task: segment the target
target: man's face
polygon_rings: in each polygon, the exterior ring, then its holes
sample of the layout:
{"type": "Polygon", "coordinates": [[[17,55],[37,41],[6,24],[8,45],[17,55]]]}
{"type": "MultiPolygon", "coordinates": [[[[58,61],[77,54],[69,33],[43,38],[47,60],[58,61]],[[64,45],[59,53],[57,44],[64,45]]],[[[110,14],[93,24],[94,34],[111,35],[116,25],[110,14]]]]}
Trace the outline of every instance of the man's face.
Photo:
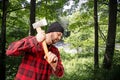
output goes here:
{"type": "Polygon", "coordinates": [[[49,33],[51,34],[48,39],[48,45],[53,44],[54,44],[60,40],[61,40],[63,34],[60,32],[53,32],[49,33]]]}
{"type": "Polygon", "coordinates": [[[63,34],[60,32],[53,32],[51,36],[52,40],[52,42],[53,44],[59,41],[60,40],[61,40],[63,34]]]}

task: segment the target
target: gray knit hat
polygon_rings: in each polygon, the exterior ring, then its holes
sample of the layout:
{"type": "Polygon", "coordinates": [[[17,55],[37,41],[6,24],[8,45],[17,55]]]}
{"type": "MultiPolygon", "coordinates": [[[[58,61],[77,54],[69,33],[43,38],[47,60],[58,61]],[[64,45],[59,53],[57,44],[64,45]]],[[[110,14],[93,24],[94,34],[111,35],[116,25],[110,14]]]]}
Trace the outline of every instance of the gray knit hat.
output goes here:
{"type": "Polygon", "coordinates": [[[64,29],[61,25],[61,24],[57,22],[53,22],[55,23],[52,23],[49,27],[47,31],[47,33],[54,32],[59,32],[64,33],[64,29]]]}

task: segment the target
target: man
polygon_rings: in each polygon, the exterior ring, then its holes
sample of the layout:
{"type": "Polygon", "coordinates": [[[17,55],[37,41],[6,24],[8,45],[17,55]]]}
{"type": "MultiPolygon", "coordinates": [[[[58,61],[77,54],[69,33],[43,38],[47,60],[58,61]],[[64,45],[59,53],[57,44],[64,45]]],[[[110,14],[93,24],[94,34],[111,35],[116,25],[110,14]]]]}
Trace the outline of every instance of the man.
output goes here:
{"type": "Polygon", "coordinates": [[[53,74],[60,78],[61,77],[63,76],[64,72],[64,68],[61,61],[60,55],[58,50],[53,44],[59,41],[61,38],[63,34],[64,30],[62,26],[57,22],[55,22],[50,25],[46,34],[42,31],[35,36],[32,36],[26,37],[18,41],[14,42],[11,44],[9,46],[6,52],[7,55],[10,56],[18,56],[22,54],[24,55],[21,63],[19,67],[18,71],[16,75],[15,80],[48,80],[50,79],[50,75],[53,74]],[[47,61],[46,58],[42,45],[42,41],[44,41],[44,39],[48,47],[49,52],[47,57],[47,61]]]}

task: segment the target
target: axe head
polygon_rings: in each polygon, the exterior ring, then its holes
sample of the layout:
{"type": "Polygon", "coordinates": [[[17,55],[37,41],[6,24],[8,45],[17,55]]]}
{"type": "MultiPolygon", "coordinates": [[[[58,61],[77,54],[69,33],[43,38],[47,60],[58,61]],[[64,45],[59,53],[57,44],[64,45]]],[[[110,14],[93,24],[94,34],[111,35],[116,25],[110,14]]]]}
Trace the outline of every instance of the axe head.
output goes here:
{"type": "Polygon", "coordinates": [[[36,22],[32,24],[34,29],[38,28],[39,27],[46,26],[47,24],[47,22],[45,18],[41,19],[41,20],[36,22]]]}

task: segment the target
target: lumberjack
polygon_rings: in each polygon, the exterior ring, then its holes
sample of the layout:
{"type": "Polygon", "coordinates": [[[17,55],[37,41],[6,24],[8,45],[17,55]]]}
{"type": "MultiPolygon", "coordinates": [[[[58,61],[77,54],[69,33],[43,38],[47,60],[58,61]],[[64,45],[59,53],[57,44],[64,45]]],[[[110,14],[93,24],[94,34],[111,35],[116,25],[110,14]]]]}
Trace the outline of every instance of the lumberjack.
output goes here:
{"type": "Polygon", "coordinates": [[[13,42],[9,45],[7,50],[6,51],[6,55],[11,56],[18,56],[22,54],[23,54],[22,62],[21,63],[18,69],[18,71],[14,79],[15,80],[48,80],[50,79],[50,75],[53,74],[59,78],[63,76],[64,74],[64,68],[62,64],[62,62],[60,56],[59,50],[52,44],[54,44],[60,40],[63,34],[64,30],[64,28],[57,22],[53,22],[49,27],[46,34],[45,33],[42,29],[41,31],[41,27],[47,25],[47,23],[45,19],[43,19],[33,24],[33,26],[37,31],[37,32],[36,36],[29,36],[17,41],[13,42]]]}

